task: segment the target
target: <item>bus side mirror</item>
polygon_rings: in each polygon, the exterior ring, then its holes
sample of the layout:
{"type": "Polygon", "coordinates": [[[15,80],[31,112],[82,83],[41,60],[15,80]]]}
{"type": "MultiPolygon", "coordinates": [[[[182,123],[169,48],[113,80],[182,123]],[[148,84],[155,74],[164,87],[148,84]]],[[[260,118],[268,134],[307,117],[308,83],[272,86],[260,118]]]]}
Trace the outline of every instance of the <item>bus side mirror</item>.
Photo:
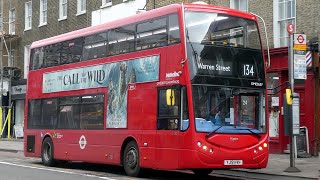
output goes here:
{"type": "Polygon", "coordinates": [[[173,89],[167,89],[166,92],[166,101],[168,106],[174,106],[175,104],[175,96],[174,95],[175,93],[173,89]]]}
{"type": "Polygon", "coordinates": [[[292,94],[291,89],[286,89],[286,100],[288,105],[292,105],[292,94]]]}

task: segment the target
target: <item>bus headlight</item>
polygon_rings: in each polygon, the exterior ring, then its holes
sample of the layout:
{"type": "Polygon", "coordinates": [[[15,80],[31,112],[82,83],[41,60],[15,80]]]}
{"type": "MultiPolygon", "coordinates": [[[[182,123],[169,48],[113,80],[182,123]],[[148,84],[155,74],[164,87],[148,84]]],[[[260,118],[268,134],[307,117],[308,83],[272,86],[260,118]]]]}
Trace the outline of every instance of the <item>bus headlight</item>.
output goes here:
{"type": "Polygon", "coordinates": [[[264,148],[267,148],[268,146],[267,142],[266,144],[265,142],[263,145],[264,148]]]}
{"type": "Polygon", "coordinates": [[[203,147],[204,150],[207,150],[207,146],[205,144],[203,147]]]}
{"type": "Polygon", "coordinates": [[[200,141],[197,142],[198,147],[201,147],[202,145],[200,141]]]}
{"type": "Polygon", "coordinates": [[[211,153],[213,153],[213,149],[211,147],[209,151],[211,153]]]}
{"type": "Polygon", "coordinates": [[[259,150],[262,151],[264,149],[260,146],[259,145],[259,150]]]}

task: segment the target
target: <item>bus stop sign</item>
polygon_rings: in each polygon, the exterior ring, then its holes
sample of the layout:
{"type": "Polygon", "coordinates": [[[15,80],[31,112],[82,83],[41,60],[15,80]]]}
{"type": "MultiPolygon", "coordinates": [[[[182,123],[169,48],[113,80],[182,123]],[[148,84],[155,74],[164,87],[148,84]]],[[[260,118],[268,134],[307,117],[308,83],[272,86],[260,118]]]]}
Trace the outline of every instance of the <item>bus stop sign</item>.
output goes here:
{"type": "Polygon", "coordinates": [[[294,31],[294,24],[288,24],[287,27],[287,31],[290,36],[294,31]]]}

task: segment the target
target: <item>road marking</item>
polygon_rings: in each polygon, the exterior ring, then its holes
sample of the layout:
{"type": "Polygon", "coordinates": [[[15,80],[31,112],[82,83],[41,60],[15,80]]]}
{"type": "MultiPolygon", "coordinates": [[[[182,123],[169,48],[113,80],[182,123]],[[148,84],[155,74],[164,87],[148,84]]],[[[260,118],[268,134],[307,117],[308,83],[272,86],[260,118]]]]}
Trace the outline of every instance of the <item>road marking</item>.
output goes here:
{"type": "Polygon", "coordinates": [[[97,178],[107,180],[116,180],[111,178],[99,176],[95,175],[85,174],[80,174],[73,172],[60,170],[52,169],[43,168],[39,167],[31,166],[24,165],[11,163],[7,162],[0,161],[0,164],[2,164],[14,166],[29,168],[34,169],[40,170],[44,170],[49,171],[62,173],[75,175],[79,175],[89,177],[97,178]]]}

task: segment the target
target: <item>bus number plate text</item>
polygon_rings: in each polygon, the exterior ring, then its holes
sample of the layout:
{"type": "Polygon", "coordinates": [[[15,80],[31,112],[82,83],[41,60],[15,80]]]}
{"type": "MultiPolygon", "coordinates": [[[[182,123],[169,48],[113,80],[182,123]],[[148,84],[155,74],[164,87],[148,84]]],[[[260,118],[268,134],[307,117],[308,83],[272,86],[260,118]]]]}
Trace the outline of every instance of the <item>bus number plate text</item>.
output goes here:
{"type": "Polygon", "coordinates": [[[241,160],[224,160],[224,165],[243,165],[243,161],[241,160]]]}

